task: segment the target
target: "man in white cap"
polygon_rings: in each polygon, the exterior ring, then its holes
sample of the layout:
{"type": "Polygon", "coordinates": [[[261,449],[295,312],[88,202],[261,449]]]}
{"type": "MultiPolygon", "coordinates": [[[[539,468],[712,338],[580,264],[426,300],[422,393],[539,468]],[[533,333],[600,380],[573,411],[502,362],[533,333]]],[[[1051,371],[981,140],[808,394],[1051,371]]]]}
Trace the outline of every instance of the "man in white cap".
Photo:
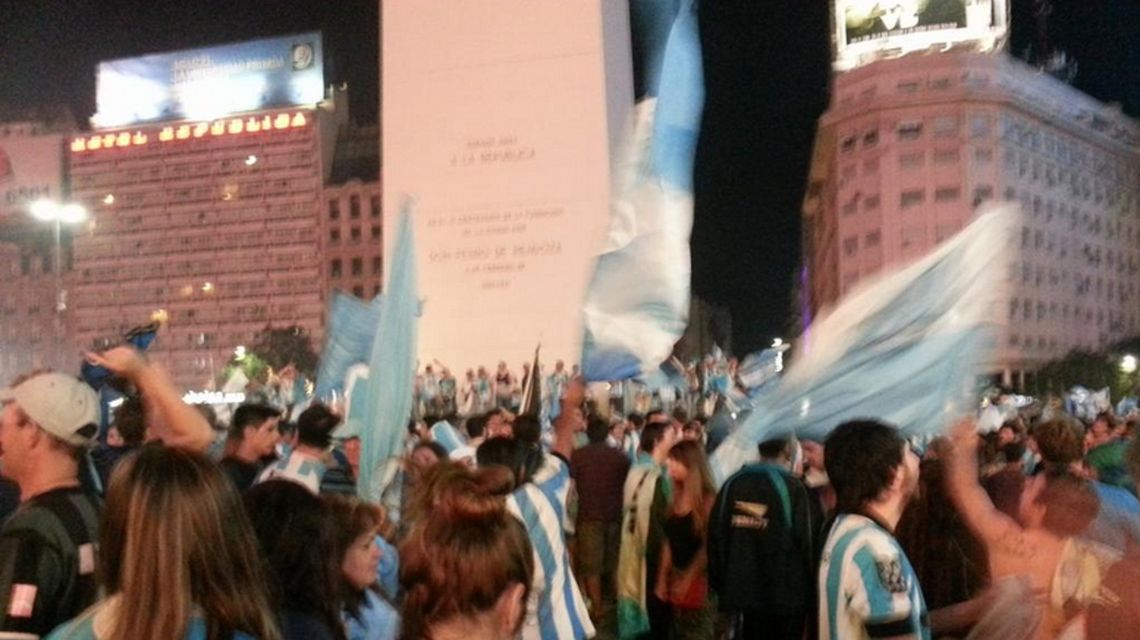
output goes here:
{"type": "Polygon", "coordinates": [[[19,486],[21,507],[0,527],[0,637],[31,637],[45,635],[55,627],[79,614],[96,600],[95,564],[99,505],[95,497],[82,490],[79,480],[79,461],[97,436],[100,413],[98,397],[90,387],[76,378],[55,371],[33,375],[0,392],[3,410],[0,420],[0,472],[19,486]]]}

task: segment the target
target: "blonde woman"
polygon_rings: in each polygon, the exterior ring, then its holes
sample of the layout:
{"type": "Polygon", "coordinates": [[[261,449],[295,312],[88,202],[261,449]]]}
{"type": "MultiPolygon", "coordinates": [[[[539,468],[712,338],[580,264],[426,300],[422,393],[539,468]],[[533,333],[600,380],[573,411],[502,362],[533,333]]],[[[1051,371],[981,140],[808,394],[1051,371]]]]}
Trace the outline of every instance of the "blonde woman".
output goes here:
{"type": "Polygon", "coordinates": [[[279,640],[280,636],[268,600],[253,533],[236,491],[218,468],[198,454],[151,445],[125,458],[110,479],[100,533],[99,577],[105,598],[79,617],[52,632],[49,639],[104,640],[200,638],[206,640],[244,639],[279,640]]]}

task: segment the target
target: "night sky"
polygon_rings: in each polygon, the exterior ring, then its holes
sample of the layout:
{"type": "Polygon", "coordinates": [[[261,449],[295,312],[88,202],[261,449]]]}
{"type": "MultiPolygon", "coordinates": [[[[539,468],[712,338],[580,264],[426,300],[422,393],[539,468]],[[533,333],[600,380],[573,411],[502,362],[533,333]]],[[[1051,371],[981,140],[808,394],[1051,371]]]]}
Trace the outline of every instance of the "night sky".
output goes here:
{"type": "MultiPolygon", "coordinates": [[[[704,0],[701,4],[701,27],[705,50],[707,102],[696,172],[696,221],[693,237],[693,280],[696,294],[730,308],[733,315],[736,353],[745,353],[789,331],[793,277],[799,262],[799,211],[816,119],[827,105],[829,4],[821,0],[704,0]]],[[[94,111],[94,65],[101,60],[319,29],[324,32],[330,81],[350,83],[353,118],[373,122],[377,117],[378,47],[378,0],[34,0],[0,0],[0,102],[13,105],[66,104],[82,122],[94,111]]],[[[1126,112],[1140,117],[1140,0],[1055,0],[1049,40],[1070,53],[1080,63],[1076,86],[1103,100],[1122,103],[1126,112]]],[[[1036,39],[1031,0],[1014,0],[1013,53],[1020,54],[1036,39]]]]}

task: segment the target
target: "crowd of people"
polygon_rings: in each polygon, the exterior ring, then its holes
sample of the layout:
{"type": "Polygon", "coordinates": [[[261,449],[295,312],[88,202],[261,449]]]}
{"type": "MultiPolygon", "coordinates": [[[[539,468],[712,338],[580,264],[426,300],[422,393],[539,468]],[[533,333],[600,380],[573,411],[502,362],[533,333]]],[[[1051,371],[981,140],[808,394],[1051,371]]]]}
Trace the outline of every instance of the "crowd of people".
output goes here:
{"type": "Polygon", "coordinates": [[[776,437],[758,444],[756,460],[717,486],[709,467],[710,439],[705,422],[678,406],[622,415],[566,372],[555,420],[511,413],[507,399],[459,419],[447,404],[426,404],[450,419],[410,420],[404,452],[383,464],[378,504],[356,498],[361,436],[343,432],[341,415],[317,402],[294,416],[266,404],[238,406],[227,425],[214,425],[210,412],[186,405],[167,376],[130,347],[88,355],[134,390],[103,431],[98,394],[75,377],[38,371],[1,390],[0,470],[11,501],[0,506],[0,637],[353,639],[422,638],[740,638],[815,639],[881,638],[1108,639],[1134,637],[1140,625],[1140,510],[1134,478],[1140,477],[1140,446],[1132,438],[1136,423],[1104,412],[1086,425],[1066,415],[1013,416],[988,434],[967,418],[927,443],[908,440],[895,427],[870,419],[838,424],[824,443],[776,437]]]}

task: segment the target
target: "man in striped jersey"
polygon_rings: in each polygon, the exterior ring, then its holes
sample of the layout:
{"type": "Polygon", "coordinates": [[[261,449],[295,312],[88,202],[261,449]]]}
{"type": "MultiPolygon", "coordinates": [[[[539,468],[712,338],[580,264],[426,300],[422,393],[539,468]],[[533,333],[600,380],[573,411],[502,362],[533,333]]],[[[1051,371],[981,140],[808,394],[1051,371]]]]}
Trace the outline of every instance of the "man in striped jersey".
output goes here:
{"type": "Polygon", "coordinates": [[[525,619],[520,635],[524,640],[579,640],[592,637],[595,631],[571,568],[566,543],[565,527],[567,523],[566,504],[571,481],[568,461],[573,451],[575,434],[584,429],[584,417],[581,408],[585,398],[585,387],[576,379],[569,382],[561,402],[561,410],[554,424],[554,441],[548,453],[543,452],[539,443],[540,432],[536,417],[524,415],[516,419],[513,437],[491,437],[477,449],[476,458],[480,467],[498,464],[509,468],[517,479],[516,489],[507,497],[507,509],[523,523],[532,542],[535,570],[525,619]]]}
{"type": "Polygon", "coordinates": [[[918,484],[918,460],[896,428],[874,421],[852,421],[839,426],[829,437],[825,446],[825,466],[837,497],[836,516],[824,546],[819,575],[820,601],[820,640],[853,640],[874,638],[927,639],[931,637],[921,587],[906,555],[893,536],[893,530],[918,484]]]}

